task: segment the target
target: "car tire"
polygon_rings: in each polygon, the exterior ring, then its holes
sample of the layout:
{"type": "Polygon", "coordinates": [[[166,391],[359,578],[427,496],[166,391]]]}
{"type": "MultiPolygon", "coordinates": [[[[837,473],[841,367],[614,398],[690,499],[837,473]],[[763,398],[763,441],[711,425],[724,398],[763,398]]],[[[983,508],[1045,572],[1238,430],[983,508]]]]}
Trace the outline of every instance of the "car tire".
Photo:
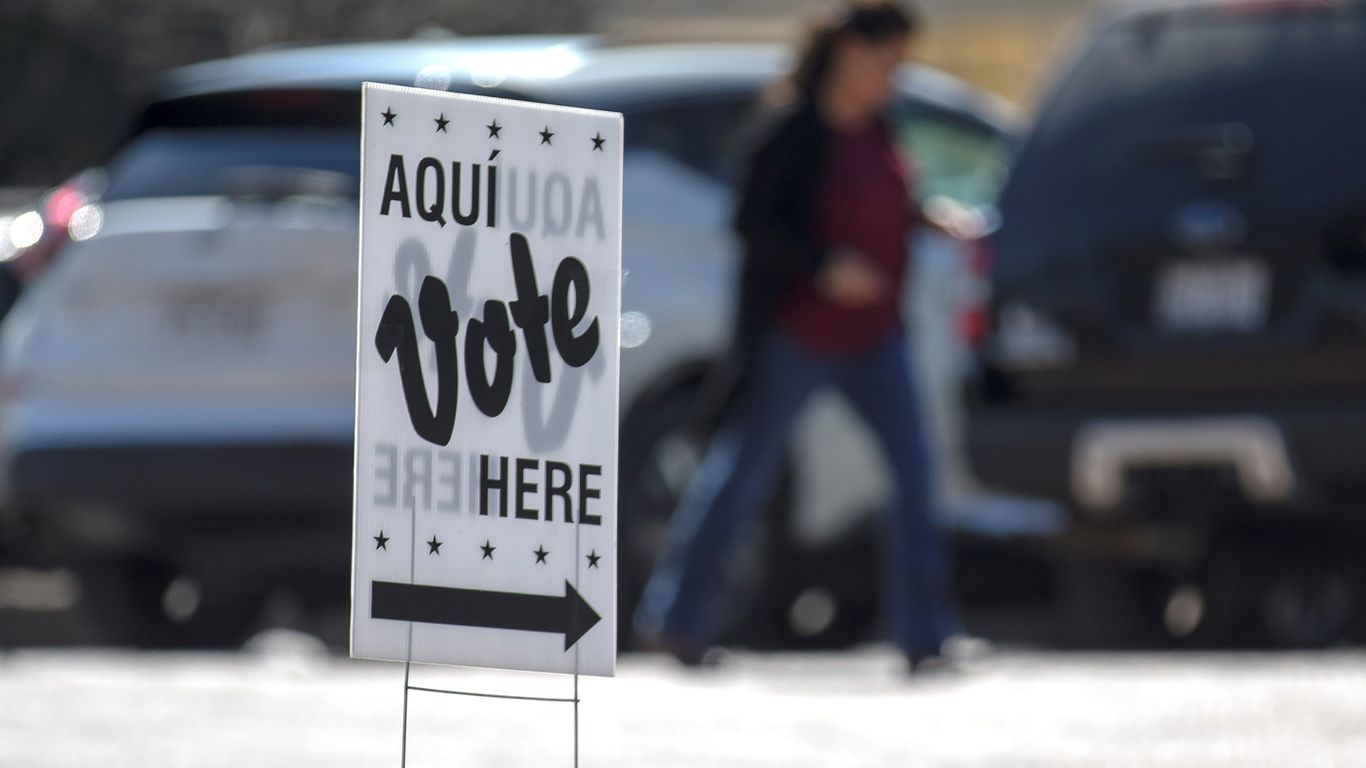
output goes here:
{"type": "Polygon", "coordinates": [[[1361,568],[1356,564],[1354,547],[1319,533],[1272,528],[1251,533],[1233,534],[1216,543],[1208,557],[1203,581],[1217,620],[1206,634],[1207,639],[1226,645],[1233,643],[1250,647],[1285,649],[1322,648],[1349,637],[1360,603],[1361,568]]]}
{"type": "Polygon", "coordinates": [[[219,590],[215,585],[200,585],[191,577],[155,560],[132,558],[110,558],[82,562],[75,568],[81,589],[80,610],[100,643],[145,648],[236,648],[250,635],[261,608],[260,594],[253,592],[219,590]]]}
{"type": "Polygon", "coordinates": [[[1059,564],[1055,596],[1061,646],[1077,649],[1105,649],[1146,648],[1164,644],[1166,640],[1162,625],[1162,577],[1149,569],[1083,559],[1068,559],[1059,564]]]}
{"type": "Polygon", "coordinates": [[[765,644],[776,648],[807,650],[830,650],[847,648],[873,637],[879,614],[879,591],[875,570],[878,566],[876,516],[869,513],[830,542],[819,546],[789,546],[784,549],[783,560],[775,564],[760,602],[773,611],[765,625],[774,628],[765,644]]]}
{"type": "MultiPolygon", "coordinates": [[[[703,457],[712,432],[708,425],[698,426],[695,411],[696,386],[677,386],[633,409],[622,427],[619,452],[621,464],[619,492],[618,567],[618,623],[619,647],[633,648],[632,618],[666,539],[668,524],[681,497],[703,457]]],[[[781,555],[787,535],[789,472],[785,467],[778,488],[765,514],[763,531],[749,537],[732,566],[732,591],[725,596],[728,607],[749,604],[728,639],[749,645],[747,638],[773,636],[775,628],[753,626],[760,618],[771,614],[752,603],[768,573],[768,564],[781,555]]]]}

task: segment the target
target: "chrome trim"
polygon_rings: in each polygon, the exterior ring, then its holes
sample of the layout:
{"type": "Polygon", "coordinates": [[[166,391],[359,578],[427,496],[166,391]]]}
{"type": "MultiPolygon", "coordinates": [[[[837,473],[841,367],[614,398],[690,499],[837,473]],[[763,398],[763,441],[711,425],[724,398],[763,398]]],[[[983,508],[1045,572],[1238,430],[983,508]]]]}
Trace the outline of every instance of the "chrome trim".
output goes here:
{"type": "Polygon", "coordinates": [[[1083,507],[1096,512],[1111,510],[1119,504],[1126,491],[1126,471],[1132,468],[1178,466],[1194,463],[1227,464],[1235,469],[1240,488],[1250,501],[1264,503],[1283,501],[1293,493],[1296,479],[1281,430],[1272,420],[1259,417],[1235,417],[1187,420],[1097,421],[1083,426],[1074,438],[1071,461],[1071,486],[1074,498],[1083,507]]]}

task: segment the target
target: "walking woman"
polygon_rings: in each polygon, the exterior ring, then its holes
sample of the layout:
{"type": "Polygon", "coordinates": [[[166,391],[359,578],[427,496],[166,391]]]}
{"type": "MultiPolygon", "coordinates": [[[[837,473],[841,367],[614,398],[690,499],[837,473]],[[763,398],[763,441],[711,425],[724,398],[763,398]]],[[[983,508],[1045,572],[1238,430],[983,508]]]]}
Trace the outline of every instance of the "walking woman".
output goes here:
{"type": "Polygon", "coordinates": [[[889,2],[859,2],[815,31],[791,75],[792,103],[767,127],[750,159],[735,225],[745,248],[735,346],[745,368],[738,392],[673,518],[664,549],[634,618],[641,642],[695,664],[724,633],[722,599],[738,537],[771,495],[794,423],[812,394],[827,387],[838,389],[874,433],[896,481],[896,500],[883,521],[880,586],[885,623],[913,669],[939,654],[942,642],[958,629],[949,597],[947,544],[931,522],[931,490],[919,408],[910,377],[900,295],[907,264],[907,235],[922,219],[908,192],[907,173],[883,116],[892,99],[894,77],[917,28],[912,12],[889,2]]]}

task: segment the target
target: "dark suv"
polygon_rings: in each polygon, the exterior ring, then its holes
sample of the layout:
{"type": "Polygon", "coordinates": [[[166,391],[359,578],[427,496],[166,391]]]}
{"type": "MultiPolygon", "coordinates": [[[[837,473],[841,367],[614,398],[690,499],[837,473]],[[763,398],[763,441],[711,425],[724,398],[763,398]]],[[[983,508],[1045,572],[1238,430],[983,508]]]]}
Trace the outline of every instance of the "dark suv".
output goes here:
{"type": "Polygon", "coordinates": [[[1127,5],[1104,14],[1053,89],[1019,155],[1001,201],[1002,226],[995,238],[990,326],[980,348],[981,371],[970,389],[969,459],[981,479],[995,486],[1066,501],[1074,511],[1072,562],[1089,565],[1071,579],[1068,594],[1087,593],[1081,623],[1110,636],[1148,611],[1174,634],[1253,637],[1281,644],[1320,644],[1343,636],[1357,608],[1366,501],[1366,3],[1349,0],[1244,0],[1127,5]]]}

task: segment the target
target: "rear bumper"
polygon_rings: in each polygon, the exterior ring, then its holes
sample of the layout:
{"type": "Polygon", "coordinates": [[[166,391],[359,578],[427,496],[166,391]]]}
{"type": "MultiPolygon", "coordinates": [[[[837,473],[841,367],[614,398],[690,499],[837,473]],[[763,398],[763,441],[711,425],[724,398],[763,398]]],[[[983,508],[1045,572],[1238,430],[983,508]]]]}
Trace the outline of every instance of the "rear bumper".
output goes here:
{"type": "MultiPolygon", "coordinates": [[[[1272,436],[1262,441],[1268,446],[1283,448],[1285,465],[1291,474],[1292,487],[1281,499],[1277,493],[1258,494],[1256,484],[1234,476],[1229,486],[1251,504],[1283,501],[1293,504],[1313,500],[1366,497],[1366,473],[1360,470],[1361,457],[1366,456],[1366,407],[1329,409],[1272,409],[1233,413],[1111,412],[1066,408],[984,406],[979,404],[970,409],[966,436],[969,460],[976,477],[986,484],[1012,492],[1044,497],[1082,506],[1096,506],[1078,486],[1078,467],[1083,464],[1088,437],[1100,426],[1166,427],[1174,448],[1164,460],[1144,459],[1142,468],[1178,470],[1225,463],[1202,455],[1190,446],[1199,442],[1204,425],[1264,425],[1272,436]]],[[[1229,430],[1240,439],[1227,439],[1227,454],[1234,455],[1246,449],[1257,429],[1229,430]]]]}
{"type": "Polygon", "coordinates": [[[345,567],[349,553],[353,456],[350,444],[55,448],[18,452],[9,462],[9,496],[2,512],[11,548],[41,548],[58,557],[149,556],[196,565],[201,570],[243,571],[291,562],[304,569],[345,567]]]}

